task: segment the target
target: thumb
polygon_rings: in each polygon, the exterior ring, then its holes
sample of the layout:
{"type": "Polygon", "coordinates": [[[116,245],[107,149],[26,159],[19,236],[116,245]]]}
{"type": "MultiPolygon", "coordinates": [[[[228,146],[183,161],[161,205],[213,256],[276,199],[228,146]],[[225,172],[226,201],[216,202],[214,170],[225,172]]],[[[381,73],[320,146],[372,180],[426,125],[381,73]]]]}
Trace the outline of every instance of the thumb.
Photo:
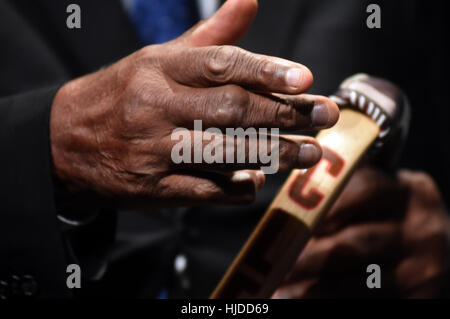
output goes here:
{"type": "Polygon", "coordinates": [[[256,15],[258,6],[257,0],[227,0],[222,6],[213,16],[195,26],[186,33],[185,43],[189,46],[197,47],[201,46],[234,44],[245,34],[252,23],[256,15]]]}

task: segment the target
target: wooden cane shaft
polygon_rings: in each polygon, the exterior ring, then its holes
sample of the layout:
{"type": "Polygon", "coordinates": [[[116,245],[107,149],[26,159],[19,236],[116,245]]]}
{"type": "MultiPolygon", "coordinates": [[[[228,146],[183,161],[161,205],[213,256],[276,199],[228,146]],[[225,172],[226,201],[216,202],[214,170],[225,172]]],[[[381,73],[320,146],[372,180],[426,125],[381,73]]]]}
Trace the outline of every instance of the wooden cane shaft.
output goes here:
{"type": "Polygon", "coordinates": [[[210,298],[267,298],[271,296],[292,267],[299,255],[310,238],[313,231],[320,220],[331,207],[349,178],[353,170],[379,134],[379,128],[374,121],[361,113],[346,108],[341,113],[339,121],[333,128],[321,131],[317,137],[324,150],[322,160],[315,166],[306,170],[295,170],[291,173],[265,214],[212,294],[210,298]]]}

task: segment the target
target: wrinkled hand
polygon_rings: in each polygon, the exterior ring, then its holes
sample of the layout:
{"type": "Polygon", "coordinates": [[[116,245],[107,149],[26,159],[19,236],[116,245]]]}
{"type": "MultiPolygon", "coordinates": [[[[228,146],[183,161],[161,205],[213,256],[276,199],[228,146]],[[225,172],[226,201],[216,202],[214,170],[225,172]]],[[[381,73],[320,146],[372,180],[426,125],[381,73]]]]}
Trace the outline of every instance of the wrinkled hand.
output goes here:
{"type": "MultiPolygon", "coordinates": [[[[88,190],[107,196],[147,200],[153,204],[243,203],[252,200],[255,192],[264,182],[264,173],[256,171],[262,163],[232,164],[174,164],[171,158],[172,147],[178,142],[171,139],[171,133],[178,127],[193,129],[194,120],[202,120],[203,129],[214,127],[222,129],[229,127],[279,128],[283,130],[317,129],[332,126],[338,119],[338,107],[326,97],[299,95],[310,87],[313,81],[311,72],[302,65],[282,59],[254,54],[227,44],[235,43],[245,32],[256,14],[257,4],[254,0],[241,1],[229,0],[212,18],[197,25],[176,40],[160,45],[147,46],[107,68],[69,82],[58,91],[53,103],[50,124],[52,154],[56,176],[74,192],[88,190]],[[236,178],[241,170],[252,170],[236,178]]],[[[299,136],[280,137],[280,152],[279,165],[282,170],[311,166],[320,159],[321,149],[313,138],[299,136]]],[[[232,144],[243,142],[236,140],[232,144]]]]}
{"type": "Polygon", "coordinates": [[[280,298],[361,297],[381,296],[396,297],[435,297],[440,295],[448,272],[450,253],[450,220],[434,181],[424,173],[401,171],[395,179],[378,170],[366,167],[358,170],[354,175],[334,207],[325,219],[317,233],[307,246],[295,265],[294,269],[273,297],[280,298]],[[366,273],[367,266],[373,263],[381,267],[381,289],[367,289],[366,280],[370,273],[366,273]]]}

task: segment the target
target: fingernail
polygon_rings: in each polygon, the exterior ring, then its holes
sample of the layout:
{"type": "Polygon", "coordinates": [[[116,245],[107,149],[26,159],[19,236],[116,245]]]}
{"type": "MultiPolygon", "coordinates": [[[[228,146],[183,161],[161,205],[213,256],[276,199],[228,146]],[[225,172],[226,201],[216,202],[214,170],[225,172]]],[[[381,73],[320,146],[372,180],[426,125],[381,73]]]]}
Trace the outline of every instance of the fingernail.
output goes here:
{"type": "Polygon", "coordinates": [[[245,172],[238,172],[233,175],[231,179],[232,182],[237,183],[251,180],[251,177],[249,173],[245,172]]]}
{"type": "Polygon", "coordinates": [[[320,160],[321,156],[321,151],[316,145],[303,143],[300,148],[299,155],[299,160],[302,165],[310,166],[313,165],[320,160]]]}
{"type": "Polygon", "coordinates": [[[265,176],[264,172],[260,171],[257,171],[256,174],[257,183],[256,184],[256,190],[259,191],[263,186],[265,182],[265,176]]]}
{"type": "Polygon", "coordinates": [[[289,87],[297,89],[300,88],[301,84],[302,76],[302,70],[299,68],[290,68],[286,74],[286,82],[289,87]]]}
{"type": "Polygon", "coordinates": [[[311,112],[312,125],[319,128],[326,127],[328,126],[329,120],[329,116],[330,116],[328,108],[326,104],[318,104],[313,107],[312,114],[311,112]]]}

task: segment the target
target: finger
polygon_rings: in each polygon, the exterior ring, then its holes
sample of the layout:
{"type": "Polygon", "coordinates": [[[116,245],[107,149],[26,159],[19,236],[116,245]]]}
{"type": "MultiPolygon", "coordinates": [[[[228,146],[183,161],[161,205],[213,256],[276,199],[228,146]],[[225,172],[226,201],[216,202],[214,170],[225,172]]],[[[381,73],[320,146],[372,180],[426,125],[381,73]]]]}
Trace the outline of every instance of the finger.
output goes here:
{"type": "Polygon", "coordinates": [[[443,208],[443,204],[442,197],[440,193],[439,189],[436,183],[431,176],[423,172],[406,170],[400,170],[397,174],[397,180],[406,188],[411,190],[411,195],[412,205],[419,206],[428,207],[428,211],[431,207],[436,208],[443,208]]]}
{"type": "Polygon", "coordinates": [[[224,136],[219,129],[209,129],[203,132],[201,125],[193,131],[185,129],[176,129],[162,144],[167,145],[166,156],[171,158],[171,169],[188,170],[219,171],[231,171],[247,169],[261,169],[266,172],[273,173],[290,169],[310,167],[319,161],[322,151],[316,140],[310,137],[291,135],[280,136],[276,135],[258,134],[255,129],[245,131],[243,130],[231,133],[229,129],[224,136]]]}
{"type": "Polygon", "coordinates": [[[254,184],[254,188],[256,192],[260,190],[263,186],[265,182],[265,175],[263,171],[259,170],[238,170],[225,175],[230,177],[232,182],[235,183],[251,182],[254,184]]]}
{"type": "Polygon", "coordinates": [[[378,263],[396,258],[399,254],[401,242],[401,233],[400,226],[395,223],[378,223],[358,225],[349,227],[331,236],[320,238],[315,238],[311,240],[298,260],[291,274],[287,277],[286,281],[296,281],[317,276],[335,274],[352,269],[373,263],[378,263]]]}
{"type": "Polygon", "coordinates": [[[313,278],[282,285],[276,292],[274,296],[278,299],[308,299],[331,298],[356,298],[369,297],[370,292],[366,285],[364,278],[365,274],[363,272],[359,273],[351,273],[341,274],[338,276],[326,276],[313,278]]]}
{"type": "Polygon", "coordinates": [[[165,200],[171,200],[179,205],[238,204],[244,204],[254,202],[255,194],[264,184],[264,175],[259,171],[243,170],[232,172],[229,174],[222,174],[210,172],[192,172],[179,173],[167,176],[160,181],[161,189],[161,198],[165,198],[165,200]]]}
{"type": "Polygon", "coordinates": [[[165,72],[177,82],[188,86],[207,87],[229,84],[236,84],[257,91],[291,94],[300,94],[309,89],[313,82],[313,77],[311,71],[303,65],[279,58],[255,54],[234,46],[210,46],[199,48],[191,48],[167,55],[161,64],[165,72]],[[183,68],[179,67],[181,61],[183,68]]]}
{"type": "Polygon", "coordinates": [[[394,272],[395,287],[399,287],[400,293],[404,296],[412,298],[427,298],[439,296],[442,290],[446,272],[444,264],[437,258],[436,258],[431,254],[426,254],[424,255],[416,255],[405,259],[400,263],[399,263],[394,272]]]}
{"type": "Polygon", "coordinates": [[[271,298],[272,299],[300,299],[305,298],[308,292],[316,286],[319,279],[317,278],[309,278],[298,282],[294,282],[281,285],[275,292],[271,298]]]}
{"type": "Polygon", "coordinates": [[[382,265],[382,284],[380,288],[374,289],[369,289],[366,282],[368,274],[365,266],[350,272],[346,272],[342,273],[337,276],[324,276],[307,279],[282,285],[276,292],[273,297],[287,299],[305,299],[328,298],[375,298],[398,297],[395,290],[392,285],[388,280],[392,272],[392,266],[388,266],[382,265]]]}
{"type": "Polygon", "coordinates": [[[388,219],[391,220],[400,218],[405,213],[408,194],[406,188],[399,183],[393,178],[382,171],[378,169],[367,167],[360,167],[354,174],[338,199],[317,230],[316,235],[321,236],[332,233],[352,223],[366,222],[374,220],[388,219]]]}
{"type": "Polygon", "coordinates": [[[227,0],[222,6],[212,17],[195,26],[181,38],[185,45],[196,47],[201,46],[232,44],[236,43],[247,31],[252,23],[256,14],[258,7],[258,2],[255,0],[227,0]]]}
{"type": "Polygon", "coordinates": [[[292,131],[329,128],[337,122],[339,115],[339,109],[333,101],[325,97],[304,94],[292,96],[284,95],[264,95],[251,92],[235,85],[227,85],[222,87],[210,88],[201,88],[182,91],[175,97],[175,101],[167,114],[176,125],[190,128],[196,119],[202,119],[204,128],[217,127],[223,129],[230,127],[278,128],[287,131],[292,131]]]}
{"type": "Polygon", "coordinates": [[[258,170],[244,170],[224,173],[195,171],[177,172],[165,176],[161,176],[153,184],[157,183],[157,188],[154,187],[146,189],[144,184],[139,193],[127,198],[121,198],[116,204],[125,209],[143,209],[174,206],[211,205],[220,205],[247,204],[254,201],[256,192],[261,189],[265,182],[265,176],[263,172],[258,170]],[[158,190],[157,197],[153,192],[154,188],[158,190]],[[148,198],[152,198],[151,202],[148,198]]]}

